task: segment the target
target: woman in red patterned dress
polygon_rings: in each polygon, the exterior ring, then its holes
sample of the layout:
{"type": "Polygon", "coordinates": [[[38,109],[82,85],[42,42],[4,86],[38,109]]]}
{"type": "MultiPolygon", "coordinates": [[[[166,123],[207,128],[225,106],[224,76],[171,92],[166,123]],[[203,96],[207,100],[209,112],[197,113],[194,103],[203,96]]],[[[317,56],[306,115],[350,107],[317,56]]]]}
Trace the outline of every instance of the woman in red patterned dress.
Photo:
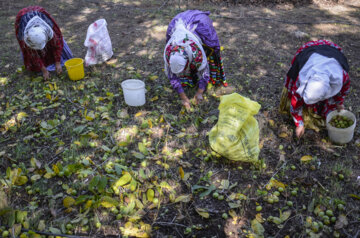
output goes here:
{"type": "Polygon", "coordinates": [[[50,76],[49,71],[56,71],[59,75],[62,71],[62,66],[65,61],[73,57],[70,49],[64,40],[60,29],[55,21],[45,9],[39,6],[31,6],[20,10],[16,17],[15,28],[16,37],[19,43],[24,62],[25,68],[30,71],[39,72],[41,71],[45,80],[49,79],[50,76]]]}
{"type": "Polygon", "coordinates": [[[344,109],[343,105],[345,96],[349,93],[350,81],[348,74],[349,68],[347,60],[339,46],[332,42],[325,40],[309,41],[297,50],[295,57],[294,56],[290,70],[288,71],[280,104],[280,111],[286,113],[290,113],[295,123],[296,129],[296,135],[299,139],[304,133],[306,128],[318,130],[318,126],[325,126],[324,119],[330,111],[344,109]]]}

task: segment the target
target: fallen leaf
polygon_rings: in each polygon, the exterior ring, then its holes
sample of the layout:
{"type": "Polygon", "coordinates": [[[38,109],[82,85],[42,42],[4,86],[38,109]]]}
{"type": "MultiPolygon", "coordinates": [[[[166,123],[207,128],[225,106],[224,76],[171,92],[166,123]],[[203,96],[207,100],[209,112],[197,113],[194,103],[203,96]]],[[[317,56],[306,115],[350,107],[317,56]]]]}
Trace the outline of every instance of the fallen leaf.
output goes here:
{"type": "Polygon", "coordinates": [[[228,212],[231,217],[233,218],[237,217],[237,215],[235,211],[233,210],[229,210],[229,212],[228,212]]]}
{"type": "Polygon", "coordinates": [[[270,190],[272,187],[278,188],[280,187],[285,188],[285,184],[273,178],[272,178],[268,184],[270,186],[270,190]]]}
{"type": "Polygon", "coordinates": [[[208,212],[204,209],[200,208],[195,208],[196,212],[201,216],[205,218],[209,218],[210,216],[208,212]]]}
{"type": "Polygon", "coordinates": [[[258,222],[262,223],[266,220],[262,217],[261,213],[257,213],[255,218],[258,222]]]}
{"type": "Polygon", "coordinates": [[[288,211],[282,212],[280,212],[280,218],[282,222],[286,221],[290,216],[291,215],[291,211],[289,209],[288,211]]]}
{"type": "Polygon", "coordinates": [[[40,232],[41,231],[45,230],[46,227],[45,222],[44,220],[40,220],[37,228],[40,232]]]}
{"type": "Polygon", "coordinates": [[[41,179],[41,175],[37,174],[34,175],[30,177],[32,178],[30,178],[31,182],[34,182],[40,179],[41,179]]]}
{"type": "Polygon", "coordinates": [[[91,121],[95,119],[95,115],[94,111],[92,111],[88,112],[86,115],[85,113],[85,118],[86,120],[91,121]]]}
{"type": "Polygon", "coordinates": [[[342,214],[338,216],[337,219],[336,223],[334,227],[337,230],[341,229],[347,226],[348,225],[348,221],[346,216],[342,214]]]}
{"type": "Polygon", "coordinates": [[[88,135],[90,137],[93,139],[97,139],[98,137],[98,135],[97,134],[93,132],[89,132],[88,135]]]}
{"type": "Polygon", "coordinates": [[[2,209],[7,207],[8,206],[8,202],[6,193],[1,189],[0,192],[0,210],[2,210],[2,209]]]}
{"type": "Polygon", "coordinates": [[[264,227],[261,224],[257,219],[253,219],[251,222],[251,227],[255,234],[256,234],[260,237],[263,237],[263,235],[265,231],[264,227]]]}
{"type": "Polygon", "coordinates": [[[157,96],[154,97],[149,100],[152,102],[153,102],[159,99],[159,97],[157,96]]]}
{"type": "MultiPolygon", "coordinates": [[[[110,197],[106,196],[105,196],[103,197],[102,197],[100,201],[100,205],[106,208],[110,208],[118,206],[119,202],[116,200],[110,197]]],[[[135,201],[134,204],[135,206],[135,201]]]]}
{"type": "Polygon", "coordinates": [[[41,162],[34,158],[31,158],[30,161],[31,166],[34,168],[40,169],[41,167],[41,162]]]}
{"type": "Polygon", "coordinates": [[[174,202],[174,203],[181,202],[187,203],[188,202],[191,200],[192,196],[193,195],[189,194],[187,195],[181,195],[176,198],[174,202]]]}
{"type": "Polygon", "coordinates": [[[288,136],[288,134],[284,132],[283,132],[279,134],[279,137],[283,138],[287,138],[288,136]]]}
{"type": "Polygon", "coordinates": [[[273,127],[275,126],[275,122],[272,120],[270,120],[268,121],[270,126],[273,127]]]}
{"type": "Polygon", "coordinates": [[[301,162],[305,163],[310,161],[313,160],[313,157],[309,155],[304,155],[306,156],[301,157],[300,161],[301,159],[301,162]]]}
{"type": "Polygon", "coordinates": [[[152,76],[150,76],[149,79],[153,81],[159,78],[157,77],[159,76],[154,75],[152,76]]]}
{"type": "Polygon", "coordinates": [[[184,171],[182,167],[179,167],[179,172],[181,179],[184,179],[184,171]]]}
{"type": "Polygon", "coordinates": [[[21,186],[27,183],[28,182],[28,178],[25,176],[18,176],[16,179],[14,184],[18,186],[21,186]]]}
{"type": "Polygon", "coordinates": [[[112,185],[112,189],[113,189],[115,193],[118,193],[119,191],[118,187],[121,186],[123,186],[129,183],[132,179],[131,175],[127,172],[125,172],[125,174],[120,178],[112,185]]]}
{"type": "Polygon", "coordinates": [[[148,189],[146,195],[147,193],[147,200],[151,202],[154,200],[154,194],[155,194],[153,189],[148,189]]]}

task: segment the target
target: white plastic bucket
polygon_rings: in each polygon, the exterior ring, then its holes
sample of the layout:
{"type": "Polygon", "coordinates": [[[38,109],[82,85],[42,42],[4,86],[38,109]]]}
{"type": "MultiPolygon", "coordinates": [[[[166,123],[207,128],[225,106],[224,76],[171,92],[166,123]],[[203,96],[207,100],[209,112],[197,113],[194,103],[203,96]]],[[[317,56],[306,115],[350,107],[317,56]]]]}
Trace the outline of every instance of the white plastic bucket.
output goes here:
{"type": "Polygon", "coordinates": [[[140,106],[144,105],[146,101],[145,98],[145,84],[143,81],[135,79],[130,79],[123,81],[121,84],[123,91],[124,95],[125,103],[130,106],[140,106]]]}
{"type": "Polygon", "coordinates": [[[356,119],[355,115],[351,112],[346,110],[342,110],[339,112],[336,110],[331,112],[327,115],[326,122],[326,126],[328,131],[328,135],[331,141],[338,144],[345,144],[351,141],[353,137],[355,126],[356,128],[356,119]],[[333,117],[337,115],[339,115],[344,116],[354,121],[353,125],[347,128],[338,128],[334,127],[329,123],[332,118],[333,117]]]}

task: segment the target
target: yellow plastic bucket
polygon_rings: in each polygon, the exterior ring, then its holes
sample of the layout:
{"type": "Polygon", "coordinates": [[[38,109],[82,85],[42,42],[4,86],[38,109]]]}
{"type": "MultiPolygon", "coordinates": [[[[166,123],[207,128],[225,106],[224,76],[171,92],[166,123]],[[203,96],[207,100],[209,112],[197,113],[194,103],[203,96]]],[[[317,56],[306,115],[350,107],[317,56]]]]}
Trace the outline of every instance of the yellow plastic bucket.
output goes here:
{"type": "Polygon", "coordinates": [[[84,78],[84,67],[83,62],[85,61],[81,58],[73,58],[68,60],[64,63],[64,64],[66,68],[70,79],[75,81],[84,78]]]}

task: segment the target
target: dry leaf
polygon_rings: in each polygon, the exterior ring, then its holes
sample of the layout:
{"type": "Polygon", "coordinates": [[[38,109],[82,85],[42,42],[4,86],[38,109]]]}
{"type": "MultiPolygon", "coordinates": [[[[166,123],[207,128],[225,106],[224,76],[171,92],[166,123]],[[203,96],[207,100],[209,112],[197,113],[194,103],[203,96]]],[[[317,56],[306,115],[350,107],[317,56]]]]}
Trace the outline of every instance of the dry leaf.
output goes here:
{"type": "Polygon", "coordinates": [[[255,218],[258,222],[262,223],[266,220],[262,217],[261,213],[257,213],[255,218]]]}
{"type": "Polygon", "coordinates": [[[301,162],[305,162],[303,163],[311,161],[313,158],[313,157],[309,155],[304,155],[306,156],[301,157],[300,161],[301,159],[301,162]]]}
{"type": "Polygon", "coordinates": [[[146,195],[147,193],[147,200],[151,202],[154,200],[154,196],[155,194],[153,189],[148,189],[146,195]]]}
{"type": "Polygon", "coordinates": [[[152,76],[150,76],[149,79],[153,81],[159,78],[157,77],[159,76],[154,75],[152,76]]]}
{"type": "Polygon", "coordinates": [[[149,100],[152,102],[153,102],[159,99],[159,97],[157,96],[154,97],[149,100]]]}
{"type": "Polygon", "coordinates": [[[6,193],[1,189],[0,192],[0,210],[8,206],[8,202],[6,193]]]}
{"type": "Polygon", "coordinates": [[[184,179],[184,171],[182,167],[179,167],[179,172],[181,179],[184,179]]]}
{"type": "Polygon", "coordinates": [[[269,183],[268,185],[270,185],[270,189],[272,187],[278,188],[280,187],[285,188],[285,184],[273,178],[272,178],[269,183]]]}
{"type": "Polygon", "coordinates": [[[259,236],[259,237],[263,237],[263,234],[265,230],[263,226],[261,224],[257,219],[253,219],[251,222],[251,227],[255,234],[259,236]]]}
{"type": "Polygon", "coordinates": [[[342,214],[338,216],[336,223],[334,227],[337,230],[341,229],[347,226],[348,225],[348,221],[346,216],[343,214],[342,214]]]}
{"type": "Polygon", "coordinates": [[[275,126],[275,122],[272,120],[270,120],[268,121],[270,126],[273,127],[275,126]]]}
{"type": "Polygon", "coordinates": [[[279,137],[283,138],[287,138],[288,136],[288,134],[284,132],[283,132],[279,134],[279,137]]]}
{"type": "Polygon", "coordinates": [[[291,215],[291,211],[290,210],[280,213],[280,218],[282,222],[286,221],[290,216],[291,215]]]}
{"type": "Polygon", "coordinates": [[[195,208],[196,212],[201,216],[205,218],[209,218],[210,216],[208,212],[204,209],[200,208],[195,208]]]}
{"type": "Polygon", "coordinates": [[[190,201],[192,197],[192,195],[190,194],[186,195],[181,195],[176,198],[174,202],[175,203],[180,202],[184,202],[186,203],[190,201]]]}

